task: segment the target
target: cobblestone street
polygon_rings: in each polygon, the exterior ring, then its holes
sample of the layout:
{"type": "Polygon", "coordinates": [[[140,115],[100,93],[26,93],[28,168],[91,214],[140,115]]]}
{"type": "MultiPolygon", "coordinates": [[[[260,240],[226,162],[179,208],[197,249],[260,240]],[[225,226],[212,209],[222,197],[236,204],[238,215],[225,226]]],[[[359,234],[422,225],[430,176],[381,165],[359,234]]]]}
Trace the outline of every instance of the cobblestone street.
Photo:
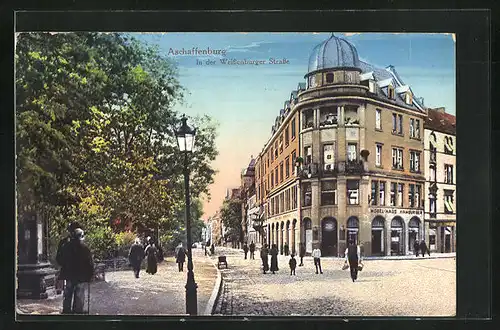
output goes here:
{"type": "MultiPolygon", "coordinates": [[[[135,278],[132,271],[120,271],[106,273],[106,281],[92,283],[90,290],[90,315],[174,315],[185,314],[185,290],[187,262],[184,266],[184,272],[178,272],[177,265],[174,258],[170,257],[166,261],[158,265],[158,272],[154,275],[149,275],[142,269],[140,279],[135,278]]],[[[205,257],[202,249],[193,249],[193,255],[195,278],[198,285],[198,314],[203,313],[214,287],[217,276],[217,272],[209,258],[205,257]]],[[[17,300],[17,308],[19,313],[26,314],[60,314],[62,307],[62,294],[45,300],[17,300]]]]}
{"type": "Polygon", "coordinates": [[[289,257],[279,256],[279,272],[263,274],[258,250],[255,254],[255,260],[244,260],[242,251],[221,248],[217,248],[216,255],[227,255],[229,269],[221,269],[223,280],[223,288],[214,314],[225,315],[276,315],[280,316],[295,315],[366,316],[451,316],[455,314],[456,298],[456,281],[455,262],[454,258],[407,260],[364,260],[365,268],[360,273],[356,282],[352,283],[348,270],[342,271],[343,260],[336,258],[322,258],[323,274],[316,275],[311,257],[304,258],[304,266],[296,269],[296,276],[291,276],[288,265],[289,257]]]}

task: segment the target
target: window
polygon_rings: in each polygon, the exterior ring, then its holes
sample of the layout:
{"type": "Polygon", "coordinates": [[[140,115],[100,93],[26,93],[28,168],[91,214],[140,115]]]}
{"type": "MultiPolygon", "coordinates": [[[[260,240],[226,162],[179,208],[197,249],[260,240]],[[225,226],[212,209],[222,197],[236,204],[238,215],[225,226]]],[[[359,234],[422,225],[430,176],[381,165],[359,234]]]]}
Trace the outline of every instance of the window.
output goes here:
{"type": "Polygon", "coordinates": [[[336,181],[322,181],[321,184],[321,205],[335,205],[336,203],[336,181]]]}
{"type": "Polygon", "coordinates": [[[453,140],[452,137],[447,137],[449,136],[445,137],[445,150],[444,150],[446,154],[453,154],[454,150],[453,144],[453,140]]]}
{"type": "Polygon", "coordinates": [[[297,188],[295,185],[292,189],[292,209],[298,208],[297,207],[297,188]]]}
{"type": "Polygon", "coordinates": [[[280,208],[280,214],[282,211],[283,213],[285,208],[284,197],[284,193],[281,193],[279,197],[280,203],[279,202],[280,208]]]}
{"type": "Polygon", "coordinates": [[[375,160],[376,166],[381,166],[382,152],[382,145],[378,144],[376,146],[376,155],[375,160]]]}
{"type": "Polygon", "coordinates": [[[287,126],[285,130],[285,146],[288,146],[289,144],[289,127],[287,126]]]}
{"type": "Polygon", "coordinates": [[[271,178],[270,176],[271,184],[271,188],[275,187],[274,186],[274,173],[275,172],[271,171],[271,178]]]}
{"type": "Polygon", "coordinates": [[[390,206],[396,206],[396,183],[391,183],[390,198],[390,206]]]}
{"type": "Polygon", "coordinates": [[[412,151],[410,151],[410,171],[413,172],[420,172],[420,152],[412,151]]]}
{"type": "Polygon", "coordinates": [[[275,184],[277,187],[279,180],[278,171],[278,167],[276,167],[275,170],[275,184]]]}
{"type": "Polygon", "coordinates": [[[274,198],[271,199],[270,208],[270,214],[273,215],[274,213],[275,207],[274,202],[274,198]]]}
{"type": "Polygon", "coordinates": [[[395,133],[397,132],[397,114],[393,113],[392,116],[392,132],[395,133]]]}
{"type": "Polygon", "coordinates": [[[381,206],[385,206],[385,181],[380,181],[379,184],[379,201],[381,206]]]}
{"type": "Polygon", "coordinates": [[[415,121],[415,137],[419,139],[420,139],[420,121],[421,120],[417,119],[415,121]]]}
{"type": "Polygon", "coordinates": [[[434,182],[436,182],[437,181],[436,172],[434,165],[432,165],[429,167],[430,173],[429,181],[434,182]]]}
{"type": "Polygon", "coordinates": [[[295,166],[296,160],[296,152],[297,151],[293,150],[292,155],[292,166],[296,167],[295,166]]]}
{"type": "Polygon", "coordinates": [[[445,213],[450,214],[454,213],[453,199],[453,195],[454,191],[450,190],[444,190],[444,205],[445,213]]]}
{"type": "Polygon", "coordinates": [[[354,143],[348,143],[347,148],[347,157],[348,161],[355,161],[357,158],[356,144],[354,143]]]}
{"type": "Polygon", "coordinates": [[[324,144],[323,147],[323,154],[324,168],[327,169],[333,169],[334,159],[334,145],[332,144],[324,144]]]}
{"type": "Polygon", "coordinates": [[[415,122],[413,118],[410,118],[410,125],[409,129],[410,137],[413,138],[415,137],[415,122]]]}
{"type": "Polygon", "coordinates": [[[371,205],[378,205],[378,184],[379,186],[378,181],[373,180],[371,183],[371,205]]]}
{"type": "Polygon", "coordinates": [[[280,135],[279,140],[279,153],[281,154],[283,151],[283,135],[280,135]]]}
{"type": "Polygon", "coordinates": [[[414,194],[415,202],[415,207],[420,208],[422,205],[420,198],[421,198],[421,185],[417,184],[415,186],[415,196],[414,194]]]}
{"type": "Polygon", "coordinates": [[[304,187],[303,192],[304,190],[303,200],[304,206],[311,206],[312,202],[312,190],[311,183],[304,183],[304,187]]]}
{"type": "Polygon", "coordinates": [[[390,84],[388,87],[388,98],[390,99],[394,99],[394,89],[390,84]]]}
{"type": "Polygon", "coordinates": [[[402,115],[398,115],[398,134],[402,135],[403,133],[403,119],[402,115]]]}
{"type": "Polygon", "coordinates": [[[392,148],[392,160],[393,164],[392,168],[394,169],[398,169],[402,170],[403,168],[403,149],[399,148],[392,148]]]}
{"type": "Polygon", "coordinates": [[[397,185],[398,191],[397,200],[398,206],[403,207],[404,185],[403,183],[398,183],[397,185]]]}
{"type": "Polygon", "coordinates": [[[294,117],[291,122],[291,139],[293,140],[296,136],[296,120],[294,117]]]}
{"type": "Polygon", "coordinates": [[[304,153],[305,157],[304,161],[304,165],[307,165],[311,163],[312,161],[312,148],[311,146],[307,146],[305,147],[304,148],[304,153]]]}
{"type": "Polygon", "coordinates": [[[429,198],[429,207],[430,217],[435,218],[436,216],[436,201],[435,196],[431,195],[429,198]]]}
{"type": "Polygon", "coordinates": [[[405,101],[407,104],[411,104],[412,102],[412,96],[410,92],[406,92],[405,97],[405,101]]]}
{"type": "Polygon", "coordinates": [[[415,207],[415,185],[413,184],[409,184],[409,189],[408,193],[409,201],[409,207],[415,207]]]}
{"type": "Polygon", "coordinates": [[[347,192],[348,204],[351,205],[355,205],[359,204],[359,180],[347,180],[347,192]]]}
{"type": "Polygon", "coordinates": [[[333,73],[327,73],[326,76],[326,83],[333,83],[334,77],[333,73]]]}
{"type": "Polygon", "coordinates": [[[383,129],[381,127],[381,111],[380,109],[376,109],[376,127],[374,127],[378,130],[379,130],[383,129]]]}
{"type": "Polygon", "coordinates": [[[453,184],[453,165],[446,164],[444,165],[445,177],[445,183],[449,184],[453,184]]]}
{"type": "Polygon", "coordinates": [[[370,80],[369,81],[369,86],[368,84],[369,90],[371,93],[375,93],[375,85],[374,81],[370,80]]]}
{"type": "Polygon", "coordinates": [[[290,175],[290,160],[288,156],[285,160],[285,171],[286,177],[287,179],[290,175]]]}
{"type": "Polygon", "coordinates": [[[280,183],[283,182],[284,176],[284,165],[282,161],[280,164],[280,183]]]}

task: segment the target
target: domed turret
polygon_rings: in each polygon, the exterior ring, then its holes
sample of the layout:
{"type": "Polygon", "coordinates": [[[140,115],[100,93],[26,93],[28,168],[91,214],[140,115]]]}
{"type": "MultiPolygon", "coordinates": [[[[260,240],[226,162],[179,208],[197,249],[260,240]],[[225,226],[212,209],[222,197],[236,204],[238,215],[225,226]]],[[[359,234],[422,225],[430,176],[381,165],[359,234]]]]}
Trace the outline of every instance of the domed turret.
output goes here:
{"type": "Polygon", "coordinates": [[[350,43],[344,39],[337,37],[333,34],[330,38],[321,43],[314,48],[310,56],[309,60],[308,73],[310,73],[318,70],[336,68],[359,68],[360,64],[356,48],[350,43]]]}

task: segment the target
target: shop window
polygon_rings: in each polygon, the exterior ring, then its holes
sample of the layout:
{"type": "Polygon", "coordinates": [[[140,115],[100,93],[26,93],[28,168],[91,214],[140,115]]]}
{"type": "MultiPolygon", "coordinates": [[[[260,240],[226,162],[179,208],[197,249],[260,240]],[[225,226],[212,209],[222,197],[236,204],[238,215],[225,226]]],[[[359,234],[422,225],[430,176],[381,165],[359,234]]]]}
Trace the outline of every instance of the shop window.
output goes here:
{"type": "Polygon", "coordinates": [[[415,207],[415,185],[413,184],[409,184],[408,196],[409,206],[410,207],[415,207]]]}
{"type": "Polygon", "coordinates": [[[415,196],[414,194],[415,202],[415,207],[420,208],[422,204],[421,197],[421,185],[417,184],[415,186],[415,196]]]}
{"type": "Polygon", "coordinates": [[[347,180],[347,190],[348,204],[351,205],[355,205],[359,204],[359,180],[347,180]]]}
{"type": "Polygon", "coordinates": [[[396,206],[396,194],[397,184],[395,183],[391,183],[390,196],[390,206],[396,206]]]}
{"type": "Polygon", "coordinates": [[[379,184],[378,181],[374,180],[372,180],[371,185],[371,205],[378,205],[378,188],[379,184]]]}
{"type": "Polygon", "coordinates": [[[335,205],[336,203],[336,181],[321,181],[321,205],[335,205]]]}
{"type": "Polygon", "coordinates": [[[379,184],[379,201],[381,206],[385,206],[385,181],[380,181],[379,184]]]}
{"type": "Polygon", "coordinates": [[[403,207],[404,185],[403,183],[398,183],[397,186],[398,191],[397,192],[397,202],[399,207],[403,207]]]}

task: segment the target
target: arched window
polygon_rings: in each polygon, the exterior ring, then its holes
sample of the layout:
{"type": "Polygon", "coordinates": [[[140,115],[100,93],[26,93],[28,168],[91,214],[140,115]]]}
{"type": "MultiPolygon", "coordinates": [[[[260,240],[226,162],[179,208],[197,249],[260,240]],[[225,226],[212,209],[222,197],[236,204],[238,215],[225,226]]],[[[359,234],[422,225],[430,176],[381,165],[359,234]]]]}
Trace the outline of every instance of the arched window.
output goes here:
{"type": "Polygon", "coordinates": [[[351,216],[347,221],[347,228],[359,228],[359,221],[357,217],[353,216],[351,216]]]}
{"type": "Polygon", "coordinates": [[[312,229],[312,223],[311,219],[307,218],[304,218],[303,222],[304,224],[304,228],[305,230],[312,229]]]}
{"type": "Polygon", "coordinates": [[[412,218],[411,218],[409,222],[408,227],[413,228],[419,228],[420,226],[420,219],[418,217],[414,217],[412,218]]]}
{"type": "Polygon", "coordinates": [[[375,228],[383,228],[384,226],[385,219],[383,217],[379,216],[378,216],[374,218],[372,222],[372,227],[375,228]]]}
{"type": "Polygon", "coordinates": [[[402,228],[403,226],[403,222],[401,218],[399,217],[394,217],[391,222],[391,228],[402,228]]]}

